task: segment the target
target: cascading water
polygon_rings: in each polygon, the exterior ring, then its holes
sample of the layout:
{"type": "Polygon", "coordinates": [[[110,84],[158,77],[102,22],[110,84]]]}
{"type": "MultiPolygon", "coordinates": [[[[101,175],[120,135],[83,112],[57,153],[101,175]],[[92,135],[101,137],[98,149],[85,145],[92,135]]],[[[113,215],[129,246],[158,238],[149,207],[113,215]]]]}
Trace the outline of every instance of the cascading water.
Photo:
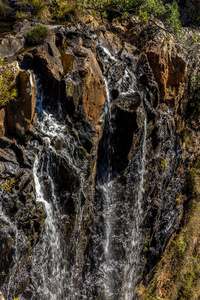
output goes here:
{"type": "Polygon", "coordinates": [[[53,180],[51,176],[52,171],[49,170],[56,166],[54,166],[53,155],[55,151],[53,147],[51,147],[51,140],[59,135],[61,138],[64,133],[65,128],[54,119],[52,115],[43,109],[43,95],[38,80],[36,80],[38,93],[37,110],[38,118],[37,125],[42,132],[46,135],[45,142],[45,147],[40,149],[38,154],[36,157],[33,170],[36,194],[36,201],[44,205],[46,213],[46,217],[42,234],[38,243],[34,249],[31,259],[31,266],[33,266],[31,272],[31,283],[36,289],[36,299],[41,296],[41,299],[62,299],[63,287],[63,273],[65,273],[63,258],[63,251],[61,241],[61,229],[59,223],[60,216],[59,209],[56,202],[55,189],[53,180]],[[45,196],[44,186],[44,182],[49,185],[49,190],[48,197],[45,196]]]}
{"type": "Polygon", "coordinates": [[[136,199],[133,210],[132,217],[133,221],[132,226],[131,239],[128,250],[127,259],[125,263],[124,274],[122,289],[121,295],[122,299],[127,300],[132,300],[134,296],[134,290],[138,273],[138,267],[139,263],[137,255],[138,255],[138,251],[142,243],[142,238],[140,226],[142,220],[143,212],[142,204],[144,191],[144,183],[146,155],[146,145],[147,125],[146,116],[144,120],[143,131],[143,135],[139,152],[139,155],[138,159],[139,163],[138,168],[138,185],[136,199]]]}
{"type": "MultiPolygon", "coordinates": [[[[71,277],[68,276],[69,270],[66,269],[65,247],[63,234],[61,209],[58,205],[57,193],[55,184],[57,173],[57,162],[59,158],[64,158],[73,171],[79,173],[81,181],[83,178],[75,162],[75,154],[77,145],[75,139],[66,131],[66,125],[59,122],[53,115],[43,108],[43,102],[44,96],[42,92],[42,87],[37,78],[36,79],[38,96],[37,107],[37,130],[44,136],[43,139],[44,146],[40,148],[36,157],[33,169],[37,202],[43,204],[46,212],[46,218],[43,226],[43,230],[38,243],[35,247],[30,260],[30,279],[31,283],[27,289],[33,288],[33,295],[30,299],[43,299],[41,300],[52,299],[60,300],[67,299],[74,299],[74,291],[73,282],[76,277],[76,269],[71,269],[71,277]],[[63,144],[62,150],[56,151],[54,143],[63,144]]],[[[76,227],[79,232],[79,227],[82,219],[80,212],[76,221],[77,223],[76,227]]]]}
{"type": "Polygon", "coordinates": [[[109,52],[109,50],[99,45],[99,49],[100,57],[103,58],[106,68],[104,71],[105,77],[106,93],[105,116],[105,125],[104,132],[99,151],[99,161],[97,169],[96,190],[95,222],[93,232],[92,243],[91,247],[95,249],[92,255],[96,265],[92,273],[87,273],[86,285],[83,294],[89,295],[83,299],[90,299],[89,296],[94,294],[101,299],[110,300],[119,299],[134,300],[133,289],[138,274],[137,257],[141,240],[140,226],[143,212],[142,207],[145,166],[146,144],[146,119],[144,112],[141,107],[141,115],[144,121],[143,130],[139,148],[133,160],[133,165],[128,165],[127,185],[126,189],[134,190],[133,194],[126,196],[127,192],[124,191],[123,195],[120,194],[124,189],[120,181],[120,175],[112,167],[114,151],[113,138],[115,122],[115,116],[112,112],[112,108],[110,91],[113,87],[113,75],[116,71],[116,67],[121,70],[121,75],[114,85],[121,91],[121,95],[125,97],[131,95],[137,90],[136,79],[133,73],[109,52]]]}
{"type": "MultiPolygon", "coordinates": [[[[38,241],[31,254],[28,264],[28,277],[30,282],[22,295],[25,299],[36,300],[68,300],[91,299],[115,300],[119,298],[125,300],[134,300],[134,289],[139,270],[138,256],[139,252],[139,247],[142,243],[142,234],[140,228],[143,215],[142,205],[145,170],[146,140],[147,126],[144,110],[139,111],[143,123],[143,127],[140,132],[140,141],[135,156],[127,164],[122,171],[126,180],[122,179],[121,175],[113,164],[116,147],[114,142],[115,128],[115,114],[112,108],[113,97],[111,93],[113,86],[119,90],[119,94],[125,97],[133,94],[137,89],[136,77],[131,70],[105,48],[99,44],[98,49],[99,56],[104,60],[105,65],[104,76],[106,91],[106,102],[104,110],[105,125],[103,136],[99,148],[95,191],[94,218],[92,237],[88,247],[90,252],[88,257],[79,257],[79,248],[82,252],[80,238],[83,225],[84,209],[81,203],[84,196],[85,179],[83,174],[84,167],[79,164],[77,149],[83,146],[71,134],[65,123],[45,109],[43,105],[44,96],[38,79],[36,77],[38,99],[37,104],[37,130],[42,138],[43,144],[33,141],[33,146],[38,149],[33,168],[35,187],[36,200],[38,204],[43,206],[46,213],[46,218],[38,241]],[[72,191],[70,197],[77,204],[71,236],[70,245],[66,247],[62,219],[63,221],[59,184],[57,166],[63,160],[75,174],[74,178],[78,178],[77,192],[72,191]],[[112,76],[116,71],[119,73],[117,79],[112,76]]],[[[67,201],[68,192],[65,188],[64,201],[67,201]]],[[[72,180],[67,178],[66,184],[72,185],[72,180]]],[[[17,268],[10,278],[14,278],[17,268]]]]}

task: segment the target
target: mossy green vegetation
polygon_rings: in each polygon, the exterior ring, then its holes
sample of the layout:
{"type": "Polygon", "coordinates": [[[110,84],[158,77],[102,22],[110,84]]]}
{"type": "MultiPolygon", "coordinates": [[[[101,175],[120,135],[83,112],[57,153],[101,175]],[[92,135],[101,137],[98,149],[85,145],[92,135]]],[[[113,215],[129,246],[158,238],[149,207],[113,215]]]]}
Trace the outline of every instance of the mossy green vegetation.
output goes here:
{"type": "Polygon", "coordinates": [[[4,64],[3,59],[0,58],[0,106],[4,106],[9,100],[13,100],[16,96],[17,95],[17,91],[15,87],[14,74],[12,67],[4,64]]]}
{"type": "Polygon", "coordinates": [[[32,29],[26,34],[25,38],[28,45],[37,45],[44,42],[45,40],[50,34],[49,30],[44,26],[42,25],[38,25],[32,29]]]}
{"type": "Polygon", "coordinates": [[[15,182],[15,180],[13,179],[7,179],[5,180],[0,180],[0,190],[5,191],[3,192],[7,192],[11,191],[14,186],[15,182]]]}
{"type": "Polygon", "coordinates": [[[175,1],[171,4],[163,4],[163,2],[159,0],[145,0],[147,1],[143,1],[142,5],[140,7],[140,15],[146,16],[146,20],[148,23],[148,19],[151,18],[155,19],[159,19],[162,21],[172,29],[175,34],[179,34],[181,30],[181,23],[179,18],[178,5],[175,1]]]}
{"type": "MultiPolygon", "coordinates": [[[[47,0],[42,1],[38,0],[18,0],[21,4],[16,12],[14,12],[15,16],[20,18],[25,16],[30,17],[30,13],[24,9],[23,3],[29,3],[31,7],[31,14],[35,17],[44,22],[48,20],[77,22],[84,14],[90,14],[111,20],[115,18],[121,18],[125,17],[129,19],[133,15],[140,16],[140,20],[147,22],[153,19],[159,19],[172,29],[174,33],[178,34],[181,29],[181,24],[179,18],[178,6],[176,2],[172,2],[171,4],[163,4],[162,0],[126,0],[122,1],[118,0],[47,0]]],[[[7,5],[4,0],[0,0],[0,13],[2,16],[6,16],[7,5]]]]}
{"type": "Polygon", "coordinates": [[[200,296],[200,289],[199,291],[200,283],[200,157],[198,157],[190,170],[188,175],[189,203],[188,203],[184,218],[184,223],[179,233],[173,235],[167,246],[163,257],[154,270],[154,277],[146,288],[142,283],[138,288],[138,292],[140,296],[139,299],[146,300],[155,300],[159,299],[172,300],[183,300],[187,299],[194,300],[200,296]]]}
{"type": "Polygon", "coordinates": [[[1,1],[3,0],[0,0],[0,16],[4,16],[5,14],[5,7],[3,2],[1,1]]]}

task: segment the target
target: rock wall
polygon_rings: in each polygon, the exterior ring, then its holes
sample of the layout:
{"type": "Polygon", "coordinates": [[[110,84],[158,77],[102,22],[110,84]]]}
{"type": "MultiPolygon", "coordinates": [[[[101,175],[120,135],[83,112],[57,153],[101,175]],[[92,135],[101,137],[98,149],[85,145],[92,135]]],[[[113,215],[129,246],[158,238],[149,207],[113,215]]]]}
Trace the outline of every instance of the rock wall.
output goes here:
{"type": "MultiPolygon", "coordinates": [[[[146,153],[146,167],[144,179],[144,190],[142,206],[144,213],[140,227],[142,238],[138,248],[137,283],[134,299],[154,299],[158,296],[170,300],[170,288],[160,272],[159,286],[156,274],[159,270],[159,262],[165,251],[169,251],[171,238],[176,239],[176,234],[184,229],[187,211],[192,201],[198,202],[199,108],[193,105],[197,100],[196,95],[199,91],[199,86],[194,84],[199,72],[199,50],[188,57],[188,49],[183,47],[183,43],[159,26],[147,24],[140,26],[134,20],[126,27],[112,26],[108,24],[94,28],[89,24],[82,25],[81,29],[66,29],[62,27],[54,29],[50,38],[43,44],[18,54],[19,47],[12,46],[13,52],[6,56],[8,60],[17,60],[21,68],[16,75],[16,83],[18,90],[18,98],[0,109],[0,193],[1,197],[0,228],[0,288],[9,300],[20,295],[21,299],[39,299],[29,273],[32,252],[40,237],[46,215],[43,206],[36,202],[35,186],[32,173],[36,154],[45,142],[45,133],[37,129],[35,109],[36,101],[36,84],[33,73],[39,77],[44,91],[44,106],[59,121],[63,123],[77,145],[73,163],[83,175],[83,178],[62,155],[62,150],[70,148],[62,140],[56,139],[51,143],[56,153],[52,159],[55,168],[51,175],[54,181],[61,216],[60,226],[62,230],[68,273],[73,275],[73,266],[77,267],[76,277],[73,282],[73,289],[77,291],[77,299],[81,299],[87,282],[87,275],[95,273],[97,268],[94,233],[105,234],[100,220],[96,219],[100,201],[96,184],[107,161],[105,150],[105,141],[107,133],[105,129],[105,111],[106,89],[104,77],[108,76],[111,99],[111,112],[112,136],[110,141],[112,149],[110,160],[111,174],[116,186],[118,208],[116,212],[118,226],[116,232],[116,249],[120,249],[119,260],[124,262],[129,252],[121,241],[121,235],[128,239],[128,226],[122,217],[128,215],[131,221],[131,212],[136,201],[135,184],[138,179],[135,173],[139,160],[138,155],[143,134],[144,115],[147,120],[146,153]],[[126,67],[134,75],[137,91],[125,94],[123,90],[128,90],[130,82],[123,74],[126,67]],[[112,53],[109,64],[105,63],[100,44],[112,53]],[[122,205],[127,201],[129,210],[122,205]],[[84,189],[80,186],[84,176],[84,189]],[[119,84],[121,77],[126,79],[119,84]],[[195,201],[193,191],[197,197],[195,201]]],[[[104,299],[104,292],[101,287],[91,287],[89,296],[104,299]]],[[[190,254],[190,259],[199,246],[199,230],[190,254]]],[[[116,282],[115,297],[120,297],[120,280],[116,282]]],[[[48,179],[44,177],[46,196],[49,192],[48,179]]],[[[174,292],[173,299],[186,299],[174,292]]],[[[23,36],[23,24],[18,29],[23,36]]],[[[187,241],[183,240],[182,246],[186,247],[187,241]]],[[[168,267],[167,262],[163,261],[164,267],[168,267]]],[[[187,299],[197,299],[195,295],[187,299]]],[[[5,48],[0,49],[4,56],[5,48]]],[[[169,279],[173,272],[169,270],[169,279]]],[[[98,252],[100,257],[102,248],[98,252]]],[[[6,40],[10,43],[10,37],[6,40]]]]}

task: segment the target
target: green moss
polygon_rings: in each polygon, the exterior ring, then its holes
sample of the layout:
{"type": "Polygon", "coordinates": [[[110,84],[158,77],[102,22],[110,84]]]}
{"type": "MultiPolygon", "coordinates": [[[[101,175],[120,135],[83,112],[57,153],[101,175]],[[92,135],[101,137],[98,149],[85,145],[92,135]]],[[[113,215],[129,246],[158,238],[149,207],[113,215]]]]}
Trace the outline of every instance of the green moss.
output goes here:
{"type": "Polygon", "coordinates": [[[4,191],[5,192],[9,192],[13,189],[15,182],[15,180],[13,179],[4,179],[6,180],[1,180],[0,183],[0,190],[4,191]]]}
{"type": "Polygon", "coordinates": [[[17,91],[15,88],[15,82],[14,73],[11,67],[4,64],[3,59],[0,58],[0,107],[5,105],[8,101],[13,100],[14,100],[17,95],[17,91]]]}
{"type": "Polygon", "coordinates": [[[187,245],[188,244],[184,241],[184,237],[183,234],[181,234],[177,242],[177,248],[179,252],[184,253],[186,249],[187,245]]]}
{"type": "Polygon", "coordinates": [[[44,26],[40,25],[38,25],[28,32],[25,37],[27,45],[37,45],[41,43],[43,43],[50,33],[48,29],[44,26]]]}
{"type": "Polygon", "coordinates": [[[143,247],[143,252],[147,252],[149,249],[149,240],[150,236],[148,233],[145,238],[146,239],[144,249],[143,247]]]}
{"type": "Polygon", "coordinates": [[[162,168],[164,168],[168,166],[169,164],[168,157],[166,157],[166,158],[162,160],[161,165],[162,168]]]}
{"type": "MultiPolygon", "coordinates": [[[[189,184],[189,195],[186,197],[190,199],[187,209],[187,212],[184,218],[184,224],[179,233],[172,236],[167,246],[163,257],[154,269],[154,277],[146,287],[141,284],[138,288],[139,299],[143,300],[158,299],[173,300],[195,300],[199,298],[200,294],[199,285],[200,287],[200,168],[199,170],[200,162],[199,156],[189,172],[188,178],[189,184]]],[[[179,194],[178,201],[181,202],[184,195],[179,194]]]]}

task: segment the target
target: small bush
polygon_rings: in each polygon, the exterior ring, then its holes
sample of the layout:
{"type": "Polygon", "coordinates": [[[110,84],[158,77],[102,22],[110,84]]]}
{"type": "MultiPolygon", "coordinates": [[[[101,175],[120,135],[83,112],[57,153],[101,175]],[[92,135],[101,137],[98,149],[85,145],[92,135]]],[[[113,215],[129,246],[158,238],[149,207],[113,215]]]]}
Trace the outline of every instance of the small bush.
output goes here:
{"type": "Polygon", "coordinates": [[[71,15],[72,16],[75,16],[78,11],[79,8],[80,10],[80,4],[77,8],[76,2],[75,4],[73,1],[68,1],[70,2],[60,2],[56,11],[56,14],[54,14],[55,18],[55,19],[62,20],[70,20],[71,15]]]}
{"type": "Polygon", "coordinates": [[[3,17],[5,16],[5,8],[3,3],[2,0],[0,0],[0,16],[3,17]]]}
{"type": "Polygon", "coordinates": [[[39,25],[38,25],[28,32],[26,36],[25,35],[26,43],[29,45],[37,45],[43,43],[48,36],[49,35],[49,31],[45,26],[39,25]]]}
{"type": "Polygon", "coordinates": [[[11,68],[12,67],[6,66],[3,64],[3,59],[0,59],[0,106],[2,106],[6,104],[9,100],[13,100],[16,96],[17,94],[17,90],[15,89],[15,85],[13,73],[13,72],[11,68]]]}
{"type": "Polygon", "coordinates": [[[140,8],[140,12],[145,12],[149,18],[157,18],[168,24],[172,29],[175,34],[179,33],[181,29],[181,23],[179,18],[178,5],[175,1],[171,4],[165,4],[165,6],[161,0],[147,0],[145,1],[144,1],[140,8]]]}

